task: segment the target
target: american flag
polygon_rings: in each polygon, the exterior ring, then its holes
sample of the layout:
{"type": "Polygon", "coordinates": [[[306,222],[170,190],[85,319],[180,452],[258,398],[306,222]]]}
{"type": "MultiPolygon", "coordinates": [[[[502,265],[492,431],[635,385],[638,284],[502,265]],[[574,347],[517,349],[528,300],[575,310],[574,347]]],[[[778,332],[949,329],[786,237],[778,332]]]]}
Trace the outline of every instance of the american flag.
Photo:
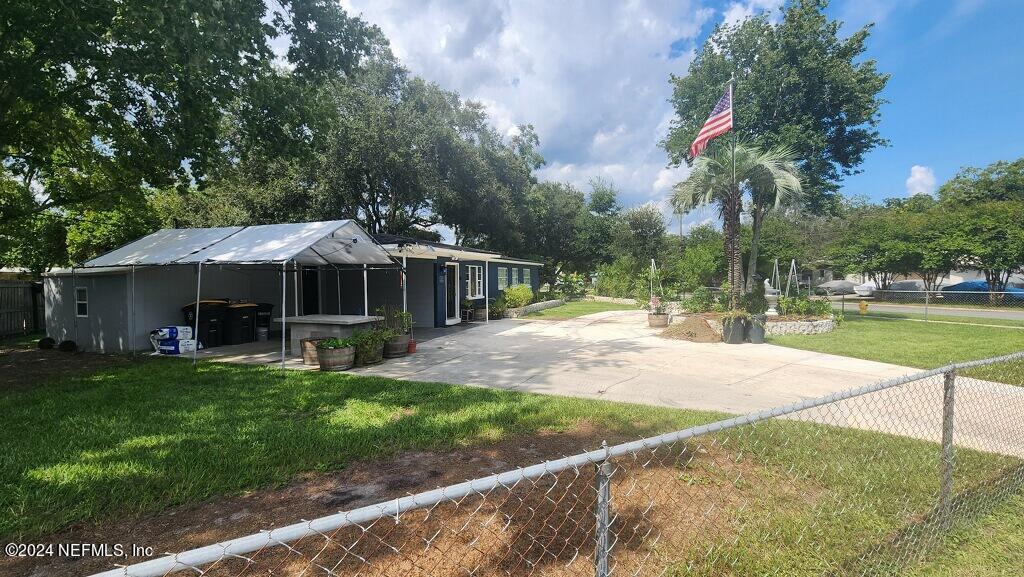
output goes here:
{"type": "Polygon", "coordinates": [[[698,134],[690,149],[690,158],[696,158],[706,147],[710,140],[731,130],[733,126],[732,93],[732,85],[728,89],[718,102],[698,134]]]}

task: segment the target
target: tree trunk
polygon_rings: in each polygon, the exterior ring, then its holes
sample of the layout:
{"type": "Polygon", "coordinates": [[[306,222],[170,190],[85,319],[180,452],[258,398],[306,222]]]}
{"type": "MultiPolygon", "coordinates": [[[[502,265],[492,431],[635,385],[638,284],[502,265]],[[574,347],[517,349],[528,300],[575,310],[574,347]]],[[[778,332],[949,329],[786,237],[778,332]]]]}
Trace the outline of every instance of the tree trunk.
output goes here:
{"type": "Polygon", "coordinates": [[[754,205],[752,212],[752,238],[746,277],[746,281],[744,285],[744,293],[752,293],[757,273],[757,262],[759,254],[759,243],[761,231],[761,227],[764,215],[758,206],[754,205]]]}
{"type": "Polygon", "coordinates": [[[740,200],[739,193],[737,189],[727,200],[723,214],[723,226],[725,237],[725,245],[728,270],[728,280],[730,284],[729,300],[731,309],[739,308],[740,300],[743,288],[743,277],[741,253],[739,246],[740,214],[740,200]]]}

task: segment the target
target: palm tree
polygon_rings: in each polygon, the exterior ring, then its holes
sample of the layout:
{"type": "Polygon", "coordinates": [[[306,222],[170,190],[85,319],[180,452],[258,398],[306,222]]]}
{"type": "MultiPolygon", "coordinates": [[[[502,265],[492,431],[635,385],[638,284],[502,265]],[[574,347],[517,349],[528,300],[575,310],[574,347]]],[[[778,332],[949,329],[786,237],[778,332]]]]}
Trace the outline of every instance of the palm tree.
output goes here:
{"type": "Polygon", "coordinates": [[[803,192],[792,151],[784,147],[774,147],[763,150],[746,144],[736,144],[735,147],[720,147],[717,152],[699,157],[693,162],[691,173],[687,179],[675,186],[672,201],[676,212],[685,213],[699,206],[715,205],[723,222],[723,228],[731,307],[738,308],[745,285],[740,244],[740,217],[743,210],[743,194],[750,194],[752,223],[754,230],[751,254],[750,277],[755,272],[761,223],[766,213],[778,206],[790,204],[803,192]]]}

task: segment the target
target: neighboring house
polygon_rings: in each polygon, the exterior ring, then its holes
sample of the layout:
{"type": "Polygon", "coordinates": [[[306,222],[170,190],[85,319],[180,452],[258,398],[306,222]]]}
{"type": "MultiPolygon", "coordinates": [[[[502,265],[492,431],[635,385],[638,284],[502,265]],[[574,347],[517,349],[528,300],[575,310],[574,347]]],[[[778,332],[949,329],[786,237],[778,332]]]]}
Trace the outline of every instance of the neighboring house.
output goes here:
{"type": "MultiPolygon", "coordinates": [[[[273,316],[279,318],[283,300],[287,316],[318,314],[372,315],[380,306],[389,305],[410,310],[416,327],[443,327],[460,321],[463,298],[483,308],[488,297],[492,301],[508,286],[525,283],[538,290],[540,263],[510,258],[491,252],[388,235],[371,236],[352,220],[323,222],[195,229],[163,229],[71,269],[54,270],[44,275],[46,333],[57,340],[74,339],[83,350],[122,352],[150,349],[149,332],[159,327],[184,324],[183,307],[195,302],[198,286],[201,298],[273,304],[273,316]]],[[[280,337],[280,326],[275,324],[269,329],[280,337]]]]}

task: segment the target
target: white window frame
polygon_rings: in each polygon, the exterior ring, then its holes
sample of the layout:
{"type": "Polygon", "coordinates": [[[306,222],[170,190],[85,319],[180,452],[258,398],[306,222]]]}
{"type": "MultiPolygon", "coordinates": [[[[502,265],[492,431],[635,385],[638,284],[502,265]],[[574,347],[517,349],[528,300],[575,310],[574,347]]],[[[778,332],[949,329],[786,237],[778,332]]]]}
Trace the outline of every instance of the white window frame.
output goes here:
{"type": "Polygon", "coordinates": [[[513,286],[517,286],[522,284],[522,269],[518,268],[512,268],[514,278],[514,282],[513,286]]]}
{"type": "Polygon", "coordinates": [[[467,272],[466,279],[466,299],[477,299],[484,298],[483,273],[483,267],[479,265],[466,265],[467,272]]]}
{"type": "Polygon", "coordinates": [[[530,268],[522,268],[523,280],[523,284],[530,285],[532,290],[532,277],[531,279],[532,274],[530,268]]]}
{"type": "Polygon", "coordinates": [[[497,269],[497,287],[499,291],[503,291],[509,287],[509,267],[499,266],[497,269]]]}
{"type": "Polygon", "coordinates": [[[76,286],[74,290],[75,304],[75,316],[78,318],[89,318],[89,311],[88,288],[83,286],[76,286]],[[80,314],[79,305],[85,305],[85,314],[80,314]],[[84,294],[84,299],[79,298],[80,291],[84,294]]]}

